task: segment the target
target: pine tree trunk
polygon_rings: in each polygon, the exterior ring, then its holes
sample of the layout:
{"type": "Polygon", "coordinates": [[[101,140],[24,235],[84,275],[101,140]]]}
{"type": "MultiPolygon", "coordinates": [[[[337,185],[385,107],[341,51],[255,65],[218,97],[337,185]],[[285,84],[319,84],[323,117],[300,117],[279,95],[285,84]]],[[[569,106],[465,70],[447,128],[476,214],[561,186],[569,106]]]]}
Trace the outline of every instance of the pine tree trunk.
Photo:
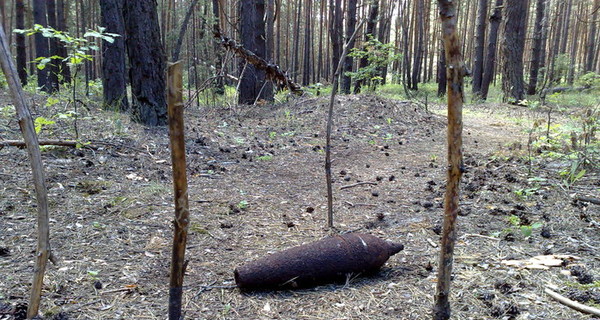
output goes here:
{"type": "MultiPolygon", "coordinates": [[[[66,21],[65,10],[65,0],[57,0],[56,5],[56,17],[57,23],[56,30],[67,32],[68,30],[66,21]]],[[[70,68],[64,59],[60,61],[61,66],[60,70],[62,77],[62,83],[71,83],[71,72],[70,68]]],[[[65,45],[60,42],[58,47],[59,53],[58,55],[65,58],[68,54],[67,49],[65,45]]]]}
{"type": "Polygon", "coordinates": [[[342,51],[343,41],[343,28],[342,5],[342,0],[330,0],[330,11],[331,9],[330,18],[331,19],[330,26],[330,34],[332,45],[332,77],[335,72],[335,66],[339,65],[340,56],[342,51]]]}
{"type": "MultiPolygon", "coordinates": [[[[347,0],[348,6],[347,14],[346,35],[346,39],[350,39],[347,43],[347,51],[350,52],[354,48],[355,40],[350,38],[354,34],[356,27],[357,0],[347,0]]],[[[351,80],[350,76],[346,75],[347,72],[352,72],[353,66],[353,58],[347,54],[344,61],[343,73],[342,75],[342,81],[340,91],[345,94],[349,94],[351,86],[351,80]]]]}
{"type": "Polygon", "coordinates": [[[129,107],[127,96],[126,67],[126,54],[125,43],[126,39],[124,22],[123,17],[123,0],[100,0],[101,16],[102,25],[106,26],[106,32],[118,34],[112,43],[103,40],[102,46],[103,50],[102,72],[104,107],[113,110],[126,111],[129,107]]]}
{"type": "Polygon", "coordinates": [[[600,7],[600,0],[595,0],[592,8],[593,12],[589,28],[587,47],[586,49],[587,51],[584,70],[586,72],[590,72],[594,70],[594,58],[597,54],[596,53],[595,46],[597,27],[598,12],[600,7]]]}
{"type": "Polygon", "coordinates": [[[502,18],[502,8],[505,0],[496,0],[494,11],[490,17],[490,29],[488,39],[487,52],[487,56],[485,61],[485,65],[482,78],[481,93],[481,98],[485,100],[487,98],[489,87],[494,76],[494,68],[496,61],[496,50],[497,46],[498,34],[499,29],[502,18]]]}
{"type": "Polygon", "coordinates": [[[472,90],[474,94],[478,95],[480,92],[483,73],[484,50],[485,46],[485,41],[486,21],[488,9],[488,0],[479,0],[477,16],[477,20],[475,40],[475,50],[473,60],[474,60],[472,73],[473,81],[473,85],[472,90]]]}
{"type": "Polygon", "coordinates": [[[505,8],[506,19],[503,46],[504,62],[502,82],[505,99],[517,103],[525,98],[525,91],[523,75],[523,58],[526,30],[526,20],[529,0],[521,0],[517,1],[507,1],[505,8]]]}
{"type": "Polygon", "coordinates": [[[543,39],[543,33],[544,29],[543,26],[545,10],[546,0],[537,0],[536,10],[536,14],[534,30],[534,38],[532,48],[531,56],[532,56],[527,94],[532,95],[536,93],[536,89],[538,80],[538,76],[542,55],[542,51],[545,49],[542,47],[543,39]]]}
{"type": "MultiPolygon", "coordinates": [[[[376,28],[379,12],[379,0],[374,0],[371,4],[369,10],[368,17],[364,39],[365,44],[370,38],[375,38],[376,32],[376,28]]],[[[366,81],[363,79],[358,79],[355,83],[354,93],[356,94],[360,93],[362,85],[366,81]]],[[[364,68],[368,65],[368,61],[367,57],[362,57],[359,61],[358,70],[364,68]]]]}
{"type": "MultiPolygon", "coordinates": [[[[17,69],[20,81],[24,87],[27,83],[27,63],[26,42],[25,35],[17,32],[16,37],[16,59],[17,69]]],[[[16,28],[21,30],[25,29],[25,21],[24,0],[15,0],[16,12],[16,28]]]]}
{"type": "Polygon", "coordinates": [[[423,15],[421,14],[423,11],[423,0],[416,0],[416,12],[415,30],[416,34],[415,45],[413,55],[414,53],[411,87],[414,90],[418,90],[419,79],[421,71],[423,55],[423,15]]]}
{"type": "Polygon", "coordinates": [[[312,0],[306,0],[305,11],[304,45],[303,66],[303,70],[302,85],[306,86],[310,83],[311,69],[311,41],[311,14],[312,0]]]}
{"type": "MultiPolygon", "coordinates": [[[[222,96],[225,92],[224,81],[224,71],[226,70],[221,69],[226,67],[223,64],[223,55],[222,55],[219,41],[215,38],[213,41],[215,52],[215,67],[218,73],[215,80],[215,93],[222,96]]],[[[215,32],[222,32],[220,27],[221,21],[219,0],[212,0],[212,5],[214,21],[213,30],[215,32]]]]}
{"type": "MultiPolygon", "coordinates": [[[[33,13],[34,23],[44,26],[47,26],[46,8],[46,0],[33,0],[33,13]]],[[[35,40],[35,44],[36,58],[43,57],[50,57],[50,51],[48,39],[40,33],[36,33],[34,36],[35,40]]],[[[49,68],[45,68],[41,69],[37,68],[37,84],[39,88],[43,91],[48,92],[52,92],[52,86],[48,79],[49,68]]]]}
{"type": "MultiPolygon", "coordinates": [[[[264,16],[265,12],[265,0],[242,0],[240,8],[240,31],[243,46],[263,59],[266,57],[266,41],[264,16]]],[[[239,95],[238,102],[241,104],[254,104],[258,99],[273,100],[272,86],[266,81],[265,71],[256,68],[251,64],[243,61],[239,71],[244,73],[240,77],[239,90],[239,95]]]]}
{"type": "Polygon", "coordinates": [[[134,119],[146,125],[153,126],[162,126],[167,124],[166,87],[165,73],[166,69],[166,58],[161,41],[156,2],[152,0],[137,0],[135,1],[124,1],[124,13],[125,30],[127,35],[126,44],[128,52],[130,67],[129,79],[131,83],[133,115],[134,119]]]}

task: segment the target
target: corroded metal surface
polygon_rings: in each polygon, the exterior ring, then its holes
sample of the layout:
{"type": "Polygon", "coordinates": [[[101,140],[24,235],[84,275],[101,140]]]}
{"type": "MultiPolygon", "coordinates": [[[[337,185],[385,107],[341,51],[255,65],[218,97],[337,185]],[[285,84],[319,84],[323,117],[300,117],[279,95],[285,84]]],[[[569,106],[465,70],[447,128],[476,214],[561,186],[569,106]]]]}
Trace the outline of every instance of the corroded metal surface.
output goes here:
{"type": "Polygon", "coordinates": [[[344,280],[349,275],[354,276],[378,269],[388,260],[390,256],[404,249],[404,245],[389,242],[368,234],[351,233],[327,238],[311,243],[291,248],[256,260],[235,269],[234,273],[236,282],[239,288],[244,289],[278,288],[283,289],[306,287],[318,284],[344,280]]]}

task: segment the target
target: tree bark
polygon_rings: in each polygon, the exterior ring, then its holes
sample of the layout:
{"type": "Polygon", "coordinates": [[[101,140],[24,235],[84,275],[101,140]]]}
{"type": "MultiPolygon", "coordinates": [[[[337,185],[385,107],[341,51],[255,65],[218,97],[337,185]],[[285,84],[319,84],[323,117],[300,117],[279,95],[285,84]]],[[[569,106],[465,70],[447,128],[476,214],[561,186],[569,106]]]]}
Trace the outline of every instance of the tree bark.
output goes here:
{"type": "Polygon", "coordinates": [[[545,11],[546,0],[537,0],[536,11],[536,17],[534,29],[534,38],[532,47],[531,56],[532,56],[527,94],[532,95],[536,93],[540,64],[542,56],[542,51],[545,49],[542,47],[543,41],[544,22],[545,16],[544,17],[545,11]]]}
{"type": "Polygon", "coordinates": [[[182,300],[183,284],[185,269],[185,255],[188,231],[189,219],[189,211],[188,190],[186,168],[186,158],[183,115],[184,108],[182,92],[183,82],[181,61],[169,66],[168,72],[169,76],[168,103],[169,125],[169,130],[173,176],[174,200],[175,208],[174,231],[170,274],[169,317],[170,320],[178,320],[182,319],[182,300]]]}
{"type": "MultiPolygon", "coordinates": [[[[46,0],[33,0],[33,13],[34,23],[44,26],[47,26],[46,6],[46,0]]],[[[35,44],[36,58],[45,57],[49,57],[50,50],[49,45],[48,39],[38,32],[34,36],[35,40],[35,44]]],[[[39,88],[43,91],[48,92],[52,92],[52,86],[49,80],[48,73],[49,75],[49,68],[45,68],[41,69],[37,68],[37,83],[39,88]]]]}
{"type": "MultiPolygon", "coordinates": [[[[56,0],[56,17],[57,25],[55,28],[60,31],[67,32],[68,30],[66,21],[65,10],[65,5],[64,0],[56,0]]],[[[59,62],[60,64],[60,71],[62,76],[61,83],[71,83],[71,72],[70,68],[64,59],[59,62]]],[[[66,46],[63,43],[59,42],[58,51],[60,57],[67,57],[68,54],[66,46]]]]}
{"type": "Polygon", "coordinates": [[[502,83],[505,99],[517,103],[525,98],[525,91],[523,75],[523,59],[526,31],[526,24],[527,12],[529,5],[529,0],[509,1],[506,2],[505,9],[506,20],[505,21],[505,28],[503,46],[504,62],[502,83]]]}
{"type": "MultiPolygon", "coordinates": [[[[240,30],[242,43],[244,47],[263,59],[266,58],[265,20],[264,22],[265,6],[265,0],[242,0],[240,3],[240,30]]],[[[238,103],[243,104],[253,104],[259,99],[270,101],[273,99],[272,87],[267,82],[265,71],[250,64],[242,60],[240,68],[242,73],[240,78],[238,103]]]]}
{"type": "Polygon", "coordinates": [[[34,269],[34,274],[27,314],[27,319],[30,319],[38,315],[43,285],[43,279],[48,259],[52,259],[49,236],[49,222],[47,190],[43,165],[37,137],[34,127],[32,117],[26,104],[25,97],[22,88],[16,75],[16,69],[11,57],[9,45],[2,25],[0,23],[0,66],[6,78],[11,92],[13,104],[14,104],[18,122],[26,144],[32,170],[33,179],[36,196],[38,213],[37,218],[38,237],[37,248],[35,254],[36,261],[34,269]]]}
{"type": "MultiPolygon", "coordinates": [[[[27,67],[26,38],[24,34],[18,33],[15,35],[16,39],[16,57],[17,71],[22,85],[25,86],[28,80],[27,67]]],[[[16,28],[23,30],[25,29],[25,19],[24,0],[15,0],[16,18],[16,28]]]]}
{"type": "Polygon", "coordinates": [[[472,73],[473,75],[473,85],[472,90],[474,94],[479,95],[481,90],[481,85],[482,81],[483,71],[484,53],[485,43],[486,21],[488,9],[488,0],[479,0],[477,16],[477,20],[475,40],[475,47],[473,59],[474,60],[472,73]]]}
{"type": "Polygon", "coordinates": [[[594,57],[597,55],[595,50],[597,27],[598,12],[600,11],[600,0],[595,0],[592,7],[593,12],[592,15],[589,28],[588,39],[586,47],[587,53],[586,55],[584,71],[587,72],[592,72],[594,69],[594,57]]]}
{"type": "Polygon", "coordinates": [[[488,38],[487,51],[487,56],[485,62],[484,73],[483,71],[481,90],[481,97],[484,101],[487,97],[488,93],[490,84],[494,76],[494,70],[496,62],[496,50],[497,46],[498,34],[499,29],[502,18],[502,9],[504,0],[496,0],[494,11],[490,17],[490,29],[488,38]]]}
{"type": "Polygon", "coordinates": [[[312,0],[306,0],[305,11],[305,16],[304,41],[303,69],[302,84],[303,85],[307,86],[310,82],[311,68],[310,69],[312,59],[311,58],[311,48],[312,50],[311,41],[311,35],[312,31],[311,26],[311,16],[312,0]]]}
{"type": "MultiPolygon", "coordinates": [[[[346,46],[347,51],[349,52],[354,48],[355,40],[350,37],[354,34],[356,27],[357,0],[347,0],[348,7],[347,12],[346,37],[347,41],[346,46]]],[[[351,80],[350,76],[346,75],[347,72],[352,72],[353,66],[353,57],[346,55],[344,61],[342,77],[342,81],[340,91],[345,94],[349,94],[351,86],[351,80]]]]}
{"type": "Polygon", "coordinates": [[[332,72],[335,73],[335,68],[339,63],[343,42],[343,38],[342,34],[343,30],[342,4],[342,0],[330,0],[330,8],[331,12],[330,17],[330,34],[332,45],[332,67],[333,65],[332,72]]]}
{"type": "MultiPolygon", "coordinates": [[[[370,6],[369,10],[364,39],[365,44],[371,38],[375,39],[376,32],[376,28],[379,12],[379,0],[373,0],[370,6]]],[[[364,81],[363,79],[358,79],[355,83],[354,93],[356,94],[360,93],[362,85],[363,85],[364,81]]],[[[367,57],[362,57],[359,61],[358,70],[364,68],[368,65],[368,61],[367,57]]]]}
{"type": "Polygon", "coordinates": [[[119,110],[124,111],[130,108],[127,97],[126,64],[126,51],[125,44],[126,38],[123,14],[123,0],[99,0],[101,12],[102,25],[106,27],[106,32],[118,34],[112,43],[105,41],[102,42],[102,58],[103,103],[105,108],[113,110],[119,110]]]}
{"type": "Polygon", "coordinates": [[[163,126],[167,124],[166,86],[165,74],[166,70],[166,59],[161,42],[156,3],[154,0],[137,0],[135,1],[124,1],[125,28],[127,36],[126,43],[130,65],[129,79],[131,83],[133,115],[134,119],[146,125],[153,126],[163,126]]]}
{"type": "Polygon", "coordinates": [[[457,16],[454,0],[438,0],[441,20],[447,66],[446,70],[447,76],[448,103],[447,156],[448,160],[447,181],[444,205],[444,217],[440,257],[438,267],[438,275],[433,316],[433,320],[445,320],[450,318],[451,312],[449,299],[453,259],[454,245],[457,237],[456,222],[459,211],[460,183],[461,177],[464,170],[462,152],[462,108],[464,99],[463,92],[463,78],[466,73],[460,50],[460,44],[456,30],[457,16]]]}
{"type": "MultiPolygon", "coordinates": [[[[59,91],[59,84],[58,77],[60,73],[61,59],[59,58],[52,58],[49,64],[47,64],[48,72],[48,80],[50,87],[50,92],[55,92],[59,91]]],[[[47,0],[46,3],[48,26],[57,29],[56,8],[56,0],[47,0]]],[[[61,53],[59,49],[59,40],[56,38],[49,38],[48,40],[50,49],[48,57],[59,57],[61,53]]]]}
{"type": "Polygon", "coordinates": [[[423,15],[421,14],[423,11],[423,0],[416,0],[415,6],[416,8],[415,35],[415,39],[413,55],[413,65],[412,72],[411,89],[418,90],[418,85],[422,67],[423,53],[423,35],[424,31],[423,20],[423,15]]]}

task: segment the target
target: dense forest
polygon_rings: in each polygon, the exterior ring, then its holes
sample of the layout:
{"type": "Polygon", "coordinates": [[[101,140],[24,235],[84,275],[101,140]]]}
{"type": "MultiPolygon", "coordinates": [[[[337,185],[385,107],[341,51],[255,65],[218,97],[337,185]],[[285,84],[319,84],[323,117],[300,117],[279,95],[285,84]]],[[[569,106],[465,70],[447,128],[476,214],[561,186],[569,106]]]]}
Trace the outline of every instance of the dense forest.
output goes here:
{"type": "MultiPolygon", "coordinates": [[[[225,84],[240,90],[239,103],[252,104],[263,98],[272,99],[273,91],[281,88],[281,81],[236,57],[234,49],[221,46],[222,37],[230,38],[274,66],[292,81],[310,87],[330,84],[343,47],[360,23],[356,37],[348,43],[350,54],[344,59],[340,84],[342,93],[358,92],[385,83],[401,84],[407,95],[419,90],[419,84],[435,82],[444,83],[444,57],[435,1],[417,0],[364,0],[231,1],[225,0],[203,1],[78,1],[55,0],[51,1],[4,1],[0,6],[4,30],[31,29],[36,25],[53,27],[55,33],[67,33],[74,38],[87,38],[84,62],[78,68],[86,81],[104,78],[106,104],[126,109],[130,107],[125,92],[127,84],[131,84],[134,110],[143,122],[149,124],[164,124],[165,113],[147,114],[137,108],[159,108],[166,103],[159,97],[145,97],[147,91],[159,92],[164,81],[159,70],[165,69],[166,61],[183,60],[188,87],[197,94],[208,89],[217,94],[223,94],[225,84]],[[99,26],[104,26],[108,41],[87,32],[99,26]],[[143,81],[137,78],[152,79],[157,81],[143,81]]],[[[458,25],[465,62],[471,71],[472,92],[481,99],[487,98],[490,84],[502,83],[505,101],[518,102],[531,95],[573,86],[584,74],[600,71],[598,20],[599,1],[585,0],[555,1],[551,0],[509,1],[466,0],[458,3],[458,25]]],[[[23,83],[36,74],[38,86],[47,91],[59,90],[59,82],[69,82],[71,72],[80,72],[62,63],[50,63],[48,68],[36,69],[35,61],[41,57],[66,57],[78,49],[76,43],[60,41],[40,32],[33,36],[13,32],[9,41],[14,51],[23,83]]],[[[588,76],[578,86],[585,86],[595,79],[588,76]]]]}
{"type": "Polygon", "coordinates": [[[590,319],[600,316],[600,137],[600,0],[0,0],[0,319],[406,319],[590,319]]]}

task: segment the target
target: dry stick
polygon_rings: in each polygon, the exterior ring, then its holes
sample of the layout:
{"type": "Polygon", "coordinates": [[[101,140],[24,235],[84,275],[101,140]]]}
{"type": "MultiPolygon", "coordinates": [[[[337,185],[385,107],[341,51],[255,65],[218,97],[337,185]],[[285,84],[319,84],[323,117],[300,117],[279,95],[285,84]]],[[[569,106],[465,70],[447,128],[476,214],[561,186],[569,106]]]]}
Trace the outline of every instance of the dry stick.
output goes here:
{"type": "Polygon", "coordinates": [[[326,146],[325,151],[326,155],[325,164],[325,168],[327,188],[328,214],[328,227],[333,229],[333,197],[332,188],[331,165],[331,154],[330,150],[331,144],[331,134],[333,123],[333,107],[338,87],[338,80],[348,49],[348,44],[353,41],[358,31],[362,26],[365,20],[362,20],[350,38],[345,44],[332,80],[332,89],[329,106],[326,133],[326,146]]]}
{"type": "Polygon", "coordinates": [[[575,301],[569,299],[555,292],[546,287],[545,292],[553,298],[563,304],[569,307],[579,311],[585,313],[591,314],[596,316],[600,316],[600,309],[585,305],[575,301]]]}
{"type": "Polygon", "coordinates": [[[28,152],[31,164],[37,202],[38,212],[37,220],[38,230],[38,239],[36,255],[36,263],[35,267],[31,294],[27,312],[27,318],[30,319],[38,315],[43,284],[43,279],[48,259],[50,255],[49,230],[49,223],[47,199],[47,191],[37,136],[35,132],[31,115],[26,104],[23,91],[19,80],[17,76],[17,70],[10,54],[10,49],[2,25],[0,25],[0,64],[7,81],[10,89],[18,120],[28,152]]]}
{"type": "Polygon", "coordinates": [[[376,182],[372,182],[366,181],[364,182],[360,182],[348,185],[342,186],[341,185],[340,190],[348,189],[354,187],[362,185],[377,185],[377,183],[376,182]]]}
{"type": "MultiPolygon", "coordinates": [[[[79,143],[75,141],[52,140],[41,140],[37,142],[40,145],[66,146],[71,147],[76,147],[79,143]]],[[[0,141],[0,147],[8,146],[25,147],[26,145],[25,141],[13,140],[2,140],[4,141],[0,141]]]]}
{"type": "Polygon", "coordinates": [[[174,189],[175,212],[173,246],[172,253],[171,270],[169,296],[169,320],[177,320],[181,319],[183,280],[185,269],[185,253],[187,238],[189,219],[189,208],[186,169],[186,160],[184,136],[184,132],[183,111],[184,107],[182,93],[182,66],[181,62],[176,62],[168,66],[168,104],[169,128],[174,189]]]}
{"type": "Polygon", "coordinates": [[[463,62],[456,27],[457,20],[456,1],[450,0],[438,0],[440,10],[439,14],[442,22],[442,29],[447,67],[446,72],[447,76],[448,102],[448,161],[447,182],[445,198],[445,207],[440,258],[438,268],[438,276],[433,314],[433,320],[450,319],[450,310],[449,297],[451,278],[454,246],[456,238],[456,222],[459,209],[459,190],[461,177],[464,170],[462,160],[462,119],[463,91],[463,78],[467,72],[463,62]]]}
{"type": "Polygon", "coordinates": [[[595,204],[600,205],[600,199],[589,197],[585,197],[579,196],[581,197],[577,197],[576,200],[584,202],[587,202],[595,204]]]}

